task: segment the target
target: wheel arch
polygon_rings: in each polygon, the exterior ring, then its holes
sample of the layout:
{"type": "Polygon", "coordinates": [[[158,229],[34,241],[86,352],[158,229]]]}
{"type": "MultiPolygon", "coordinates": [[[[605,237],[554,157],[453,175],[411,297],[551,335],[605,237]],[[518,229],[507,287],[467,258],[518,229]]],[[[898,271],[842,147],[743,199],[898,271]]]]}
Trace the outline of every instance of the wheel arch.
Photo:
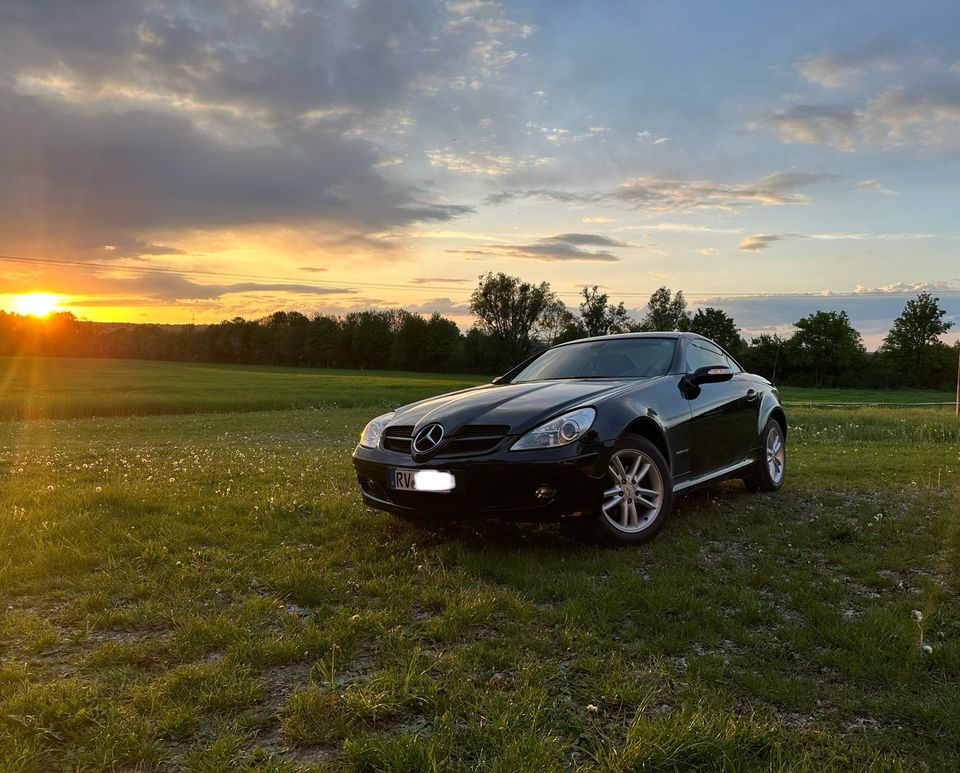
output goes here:
{"type": "Polygon", "coordinates": [[[651,442],[662,454],[667,464],[668,469],[672,470],[672,461],[669,444],[664,429],[650,417],[638,417],[626,426],[621,434],[633,434],[643,437],[651,442]]]}
{"type": "Polygon", "coordinates": [[[775,419],[780,425],[783,432],[784,438],[786,438],[788,429],[786,417],[782,407],[776,405],[769,413],[767,419],[764,423],[764,427],[769,419],[775,419]]]}

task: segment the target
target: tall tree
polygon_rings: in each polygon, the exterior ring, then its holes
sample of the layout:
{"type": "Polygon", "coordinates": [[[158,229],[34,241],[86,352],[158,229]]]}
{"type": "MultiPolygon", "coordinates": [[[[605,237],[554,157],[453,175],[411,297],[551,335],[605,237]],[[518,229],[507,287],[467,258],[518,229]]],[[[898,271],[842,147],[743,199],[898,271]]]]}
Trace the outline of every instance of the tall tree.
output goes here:
{"type": "Polygon", "coordinates": [[[688,329],[690,318],[685,298],[679,289],[674,295],[668,287],[662,286],[651,294],[647,307],[648,311],[641,323],[641,329],[649,331],[684,331],[688,329]]]}
{"type": "Polygon", "coordinates": [[[608,294],[598,292],[598,288],[595,284],[593,287],[583,287],[581,293],[584,300],[580,305],[580,321],[587,336],[598,336],[626,332],[629,328],[631,320],[623,302],[615,306],[609,302],[608,294]]]}
{"type": "Polygon", "coordinates": [[[938,343],[939,336],[946,332],[952,327],[952,323],[944,320],[947,311],[939,307],[939,299],[926,292],[922,292],[914,299],[908,300],[900,316],[896,319],[881,348],[881,352],[893,362],[895,369],[909,383],[917,385],[923,383],[931,353],[938,343]]]}
{"type": "Polygon", "coordinates": [[[532,352],[532,341],[542,329],[555,321],[564,305],[552,291],[547,281],[537,285],[524,282],[517,277],[509,276],[501,272],[496,274],[491,272],[480,276],[479,284],[471,295],[470,311],[477,317],[481,327],[492,332],[500,344],[504,365],[517,364],[532,352]]]}
{"type": "Polygon", "coordinates": [[[423,370],[424,352],[424,346],[428,325],[427,321],[420,315],[411,313],[404,318],[394,337],[392,345],[391,358],[394,369],[410,371],[423,370]]]}
{"type": "Polygon", "coordinates": [[[789,347],[803,364],[813,367],[815,384],[820,388],[828,375],[837,375],[863,362],[865,351],[859,332],[853,328],[846,311],[834,312],[818,311],[799,320],[795,324],[797,331],[789,342],[789,347]]]}
{"type": "Polygon", "coordinates": [[[434,312],[427,324],[424,338],[421,365],[429,371],[445,371],[453,364],[460,353],[463,337],[454,321],[444,318],[439,312],[434,312]]]}
{"type": "Polygon", "coordinates": [[[313,367],[333,367],[337,365],[342,352],[341,333],[341,322],[337,317],[316,314],[310,322],[309,330],[304,344],[306,364],[313,367]]]}
{"type": "Polygon", "coordinates": [[[784,368],[784,363],[781,356],[784,342],[777,334],[768,334],[764,333],[753,338],[750,343],[743,351],[743,365],[749,372],[757,374],[774,381],[779,380],[784,368]]]}
{"type": "Polygon", "coordinates": [[[743,347],[740,331],[732,317],[720,309],[712,307],[707,307],[703,309],[697,309],[689,324],[689,331],[699,334],[711,339],[732,354],[737,355],[743,347]]]}
{"type": "Polygon", "coordinates": [[[349,367],[383,369],[389,365],[393,341],[397,327],[401,324],[403,315],[394,310],[367,310],[359,312],[350,312],[343,321],[341,328],[347,363],[349,367]]]}

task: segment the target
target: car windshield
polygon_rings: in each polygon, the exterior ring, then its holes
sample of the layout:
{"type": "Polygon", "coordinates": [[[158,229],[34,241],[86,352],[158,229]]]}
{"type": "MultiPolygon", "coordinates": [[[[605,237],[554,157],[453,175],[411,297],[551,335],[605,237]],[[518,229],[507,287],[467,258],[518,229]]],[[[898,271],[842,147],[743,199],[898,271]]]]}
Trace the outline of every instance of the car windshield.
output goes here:
{"type": "Polygon", "coordinates": [[[648,378],[668,374],[672,362],[677,339],[669,338],[617,338],[564,345],[547,351],[528,365],[512,379],[513,383],[540,380],[586,378],[648,378]]]}

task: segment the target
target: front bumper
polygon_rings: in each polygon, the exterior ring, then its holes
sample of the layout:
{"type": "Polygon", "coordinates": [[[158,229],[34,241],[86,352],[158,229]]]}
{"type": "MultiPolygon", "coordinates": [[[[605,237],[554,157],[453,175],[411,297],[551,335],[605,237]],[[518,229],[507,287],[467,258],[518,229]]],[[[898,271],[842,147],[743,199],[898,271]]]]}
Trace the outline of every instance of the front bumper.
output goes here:
{"type": "Polygon", "coordinates": [[[445,515],[452,518],[495,517],[534,521],[552,519],[579,512],[593,510],[600,501],[606,468],[605,449],[560,448],[526,452],[499,451],[479,457],[439,459],[420,464],[414,463],[408,455],[358,446],[352,457],[364,503],[371,507],[396,513],[445,515]],[[392,468],[441,470],[454,473],[456,488],[448,493],[401,491],[389,489],[389,473],[392,468]]]}

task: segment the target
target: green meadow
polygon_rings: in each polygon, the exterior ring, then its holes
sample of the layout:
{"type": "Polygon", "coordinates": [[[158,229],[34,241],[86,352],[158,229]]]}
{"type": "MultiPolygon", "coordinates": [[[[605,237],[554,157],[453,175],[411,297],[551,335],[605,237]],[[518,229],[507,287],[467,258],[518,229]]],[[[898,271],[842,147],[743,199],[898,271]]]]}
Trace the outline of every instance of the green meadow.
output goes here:
{"type": "MultiPolygon", "coordinates": [[[[960,426],[951,409],[788,407],[788,481],[777,495],[751,495],[735,480],[676,500],[672,519],[654,543],[636,549],[609,549],[585,542],[575,524],[450,523],[428,531],[367,510],[357,494],[349,458],[361,425],[381,408],[482,381],[479,377],[322,371],[117,361],[6,359],[0,367],[0,559],[0,771],[114,770],[205,771],[475,770],[688,771],[952,770],[960,768],[960,426]]],[[[825,402],[928,402],[952,397],[894,392],[877,401],[831,392],[825,402]]],[[[786,389],[784,399],[804,404],[818,393],[786,389]]]]}
{"type": "MultiPolygon", "coordinates": [[[[0,418],[81,418],[93,416],[132,416],[253,411],[311,408],[393,407],[434,394],[488,382],[489,376],[272,367],[266,366],[69,358],[0,357],[0,418]]],[[[852,390],[787,387],[780,390],[786,402],[890,403],[953,402],[954,394],[924,390],[852,390]]]]}
{"type": "Polygon", "coordinates": [[[309,369],[246,365],[191,364],[130,360],[24,357],[0,357],[0,418],[79,418],[93,416],[136,416],[199,413],[237,412],[307,408],[392,407],[424,397],[489,381],[481,376],[309,369]]]}

